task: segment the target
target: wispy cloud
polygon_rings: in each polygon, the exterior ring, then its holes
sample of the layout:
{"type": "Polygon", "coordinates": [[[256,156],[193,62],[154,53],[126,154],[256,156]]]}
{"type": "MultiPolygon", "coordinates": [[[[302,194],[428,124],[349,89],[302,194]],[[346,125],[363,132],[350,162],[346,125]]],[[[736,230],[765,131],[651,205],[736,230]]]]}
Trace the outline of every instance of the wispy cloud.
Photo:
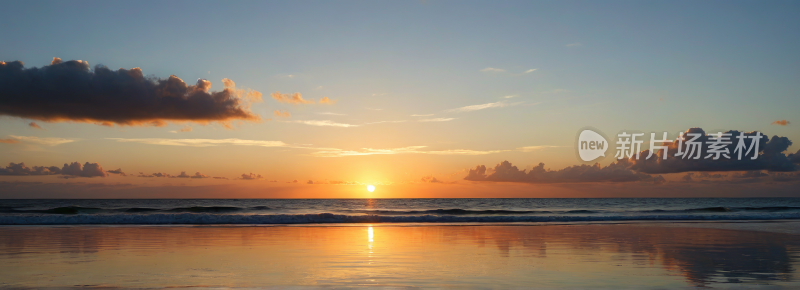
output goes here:
{"type": "Polygon", "coordinates": [[[494,150],[482,151],[462,149],[428,151],[420,150],[428,146],[409,146],[405,147],[384,149],[364,148],[360,150],[324,150],[311,153],[312,156],[323,157],[337,157],[356,156],[379,155],[411,154],[421,154],[444,155],[481,155],[492,154],[507,151],[509,150],[494,150]]]}
{"type": "Polygon", "coordinates": [[[168,131],[171,133],[189,132],[190,132],[194,129],[193,128],[187,125],[182,128],[178,130],[168,131]]]}
{"type": "Polygon", "coordinates": [[[9,144],[21,143],[20,142],[20,141],[13,139],[7,138],[9,139],[0,139],[0,143],[9,144]]]}
{"type": "Polygon", "coordinates": [[[288,112],[287,111],[275,110],[274,112],[274,116],[276,117],[280,117],[287,118],[291,117],[291,114],[288,112]]]}
{"type": "MultiPolygon", "coordinates": [[[[460,149],[432,150],[422,150],[428,146],[408,146],[404,147],[380,149],[372,148],[362,148],[359,150],[347,150],[338,148],[320,147],[309,144],[289,144],[279,141],[246,140],[233,138],[229,139],[177,139],[155,138],[141,138],[137,139],[121,138],[105,138],[119,142],[142,143],[140,144],[175,146],[202,147],[220,146],[227,145],[249,146],[272,147],[279,147],[311,150],[310,156],[319,157],[336,157],[357,156],[380,155],[413,154],[446,155],[484,155],[512,151],[514,150],[482,150],[460,149]]],[[[556,146],[531,146],[527,147],[521,147],[517,149],[540,147],[558,147],[556,146]]]]}
{"type": "Polygon", "coordinates": [[[457,108],[453,109],[445,110],[445,112],[468,112],[486,109],[491,108],[498,108],[517,105],[522,103],[508,103],[504,101],[489,103],[485,104],[473,105],[457,108]]]}
{"type": "Polygon", "coordinates": [[[377,108],[373,108],[365,107],[365,109],[377,111],[381,111],[384,109],[377,108]]]}
{"type": "Polygon", "coordinates": [[[236,138],[222,139],[177,139],[155,138],[139,138],[135,139],[131,138],[105,138],[109,140],[114,140],[118,142],[123,142],[138,143],[154,145],[184,146],[195,147],[206,147],[228,145],[254,146],[269,147],[288,147],[288,144],[280,141],[245,140],[236,138]]]}
{"type": "Polygon", "coordinates": [[[549,148],[554,148],[565,147],[563,146],[556,146],[544,145],[541,145],[537,146],[530,146],[520,147],[516,149],[523,152],[529,152],[536,151],[549,148]]]}
{"type": "Polygon", "coordinates": [[[272,93],[271,96],[272,98],[281,103],[296,104],[313,104],[315,100],[308,100],[304,99],[300,93],[287,94],[283,94],[279,92],[272,93]]]}
{"type": "Polygon", "coordinates": [[[567,44],[566,47],[575,47],[582,46],[582,43],[577,42],[575,43],[567,44]]]}
{"type": "Polygon", "coordinates": [[[345,127],[343,128],[352,127],[358,127],[362,125],[349,124],[343,123],[339,123],[329,120],[295,120],[293,121],[286,121],[284,122],[299,123],[314,126],[319,126],[340,127],[345,127]]]}
{"type": "Polygon", "coordinates": [[[506,71],[506,70],[498,68],[487,67],[485,68],[480,70],[481,72],[494,73],[501,73],[506,71]]]}
{"type": "Polygon", "coordinates": [[[784,119],[785,120],[780,120],[772,122],[771,124],[774,125],[786,126],[786,125],[790,124],[790,122],[784,119]]]}
{"type": "Polygon", "coordinates": [[[346,128],[353,127],[359,127],[367,125],[394,123],[422,122],[442,122],[451,121],[457,118],[431,118],[433,119],[409,120],[390,120],[370,122],[361,124],[355,124],[339,123],[329,120],[306,120],[284,121],[283,122],[299,123],[308,125],[317,126],[340,127],[346,128]]]}
{"type": "Polygon", "coordinates": [[[62,144],[74,142],[77,140],[70,139],[50,137],[21,136],[9,135],[10,137],[26,142],[34,143],[49,146],[56,146],[62,144]]]}
{"type": "Polygon", "coordinates": [[[530,69],[524,72],[523,73],[523,74],[527,74],[535,71],[538,69],[530,69]]]}
{"type": "Polygon", "coordinates": [[[425,117],[432,116],[435,114],[413,114],[409,116],[416,117],[425,117]]]}
{"type": "Polygon", "coordinates": [[[507,95],[509,96],[505,96],[502,98],[507,99],[518,97],[517,95],[507,95]]]}
{"type": "Polygon", "coordinates": [[[455,119],[457,118],[434,118],[430,119],[424,119],[417,121],[420,122],[443,122],[450,121],[455,119]]]}
{"type": "Polygon", "coordinates": [[[320,112],[315,114],[324,115],[330,115],[341,116],[345,116],[346,114],[330,112],[320,112]]]}

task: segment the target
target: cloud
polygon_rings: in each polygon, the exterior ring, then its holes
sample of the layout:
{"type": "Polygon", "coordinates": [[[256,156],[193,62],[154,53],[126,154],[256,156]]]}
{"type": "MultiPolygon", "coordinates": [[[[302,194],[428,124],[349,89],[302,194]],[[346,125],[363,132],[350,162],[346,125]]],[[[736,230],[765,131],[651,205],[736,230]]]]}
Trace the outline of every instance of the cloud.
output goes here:
{"type": "Polygon", "coordinates": [[[154,138],[142,138],[138,139],[120,138],[105,138],[110,140],[114,140],[118,142],[127,142],[157,145],[182,146],[201,147],[205,147],[227,145],[254,146],[271,147],[283,147],[288,146],[286,143],[279,141],[242,140],[242,139],[231,138],[227,139],[176,139],[154,138]]]}
{"type": "Polygon", "coordinates": [[[339,123],[329,120],[296,120],[294,121],[285,121],[288,122],[299,123],[308,125],[317,126],[343,127],[345,128],[352,127],[358,127],[362,125],[347,124],[345,123],[339,123]]]}
{"type": "Polygon", "coordinates": [[[263,178],[261,177],[263,176],[251,173],[249,174],[241,174],[241,177],[238,179],[245,180],[259,180],[263,178]]]}
{"type": "Polygon", "coordinates": [[[9,144],[21,143],[20,142],[20,141],[13,139],[0,139],[0,143],[9,144]]]}
{"type": "Polygon", "coordinates": [[[770,124],[775,125],[785,126],[791,123],[786,120],[777,120],[779,121],[775,121],[770,124]]]}
{"type": "Polygon", "coordinates": [[[329,112],[321,112],[316,114],[325,115],[330,115],[341,116],[345,116],[346,114],[337,113],[329,112]]]}
{"type": "Polygon", "coordinates": [[[24,162],[18,163],[13,163],[13,162],[4,168],[0,168],[0,175],[16,175],[20,176],[29,175],[52,175],[61,174],[61,168],[54,166],[47,167],[41,166],[35,166],[31,168],[25,166],[24,162]]]}
{"type": "Polygon", "coordinates": [[[44,129],[34,122],[30,122],[28,125],[33,128],[38,129],[44,130],[44,129]]]}
{"type": "Polygon", "coordinates": [[[92,71],[86,61],[75,60],[63,62],[56,57],[51,64],[40,68],[24,68],[23,63],[18,61],[0,63],[0,114],[49,122],[81,122],[105,125],[128,125],[163,126],[169,121],[202,123],[217,122],[225,124],[231,121],[257,121],[261,118],[249,110],[250,103],[262,100],[260,92],[249,90],[236,89],[233,81],[223,79],[224,89],[218,92],[210,91],[211,83],[201,78],[195,85],[188,85],[181,79],[173,75],[165,79],[145,77],[140,68],[112,70],[99,64],[92,71]]]}
{"type": "Polygon", "coordinates": [[[788,158],[790,162],[797,164],[800,164],[800,148],[796,153],[792,154],[790,154],[786,157],[788,158]]]}
{"type": "Polygon", "coordinates": [[[529,152],[536,151],[549,148],[553,148],[564,147],[562,146],[552,146],[544,145],[541,145],[537,146],[530,146],[520,147],[516,149],[523,152],[529,152]]]}
{"type": "MultiPolygon", "coordinates": [[[[782,153],[793,143],[787,138],[775,136],[768,140],[767,136],[761,133],[763,137],[758,144],[758,156],[756,160],[751,159],[753,152],[746,156],[742,153],[742,158],[738,161],[738,153],[734,153],[739,140],[734,136],[739,136],[740,132],[733,130],[722,132],[731,134],[731,144],[723,147],[729,151],[730,160],[722,157],[718,160],[706,159],[709,137],[701,128],[693,128],[686,130],[686,134],[692,133],[700,136],[696,141],[702,144],[702,153],[699,159],[694,159],[695,153],[690,157],[683,158],[675,155],[678,151],[679,141],[667,142],[662,145],[667,146],[667,159],[663,159],[663,150],[657,150],[650,159],[645,158],[649,155],[649,150],[642,151],[638,160],[634,157],[630,159],[632,169],[640,172],[653,174],[686,172],[695,171],[745,171],[758,170],[781,171],[792,171],[797,170],[791,159],[782,153]]],[[[688,145],[686,141],[680,148],[684,153],[688,152],[688,145]]],[[[746,132],[744,136],[755,136],[758,132],[746,132]]],[[[746,148],[750,147],[750,138],[745,143],[746,148]]],[[[685,135],[686,140],[693,140],[692,136],[685,135]]]]}
{"type": "Polygon", "coordinates": [[[506,71],[503,69],[488,67],[485,68],[480,70],[481,72],[494,73],[501,73],[506,71]]]}
{"type": "Polygon", "coordinates": [[[425,176],[421,178],[420,181],[426,183],[441,183],[443,182],[439,180],[432,176],[425,176]]]}
{"type": "Polygon", "coordinates": [[[117,169],[115,170],[107,170],[106,172],[114,174],[117,174],[123,176],[127,176],[127,174],[122,171],[120,170],[122,169],[117,169]]]}
{"type": "Polygon", "coordinates": [[[168,178],[172,177],[171,175],[166,173],[162,173],[158,172],[150,175],[144,174],[143,172],[139,172],[138,178],[139,177],[163,177],[168,178]]]}
{"type": "Polygon", "coordinates": [[[197,172],[193,175],[189,175],[184,171],[182,171],[180,175],[174,176],[171,177],[178,178],[209,178],[210,176],[202,174],[199,172],[197,172]]]}
{"type": "Polygon", "coordinates": [[[577,42],[575,43],[567,44],[566,47],[575,47],[582,46],[582,43],[577,42]]]}
{"type": "Polygon", "coordinates": [[[61,174],[64,175],[78,177],[106,177],[107,175],[103,170],[102,166],[97,163],[91,163],[87,162],[82,166],[77,162],[72,162],[74,163],[65,164],[61,170],[61,174]]]}
{"type": "Polygon", "coordinates": [[[480,165],[473,169],[470,169],[468,175],[463,179],[471,181],[519,182],[532,183],[564,183],[587,182],[626,182],[652,180],[652,176],[630,170],[627,160],[622,160],[603,167],[597,163],[593,165],[582,165],[570,166],[560,170],[552,170],[544,168],[544,163],[540,163],[529,171],[519,169],[508,161],[504,161],[498,164],[487,175],[487,169],[484,165],[480,165]]]}
{"type": "Polygon", "coordinates": [[[319,103],[322,104],[329,104],[331,105],[335,103],[337,101],[331,100],[327,97],[324,97],[320,99],[319,103]]]}
{"type": "Polygon", "coordinates": [[[432,116],[435,114],[413,114],[409,116],[416,117],[425,117],[432,116]]]}
{"type": "Polygon", "coordinates": [[[313,104],[315,100],[305,100],[300,93],[288,94],[283,94],[279,92],[271,93],[271,97],[281,103],[296,104],[313,104]]]}
{"type": "Polygon", "coordinates": [[[278,117],[288,118],[292,116],[291,115],[289,112],[286,111],[276,110],[275,109],[274,114],[277,118],[278,117]]]}
{"type": "Polygon", "coordinates": [[[527,70],[524,72],[523,73],[523,74],[527,74],[535,71],[538,69],[531,69],[527,70]]]}
{"type": "Polygon", "coordinates": [[[226,177],[213,177],[213,179],[217,179],[228,180],[228,178],[226,177]]]}
{"type": "Polygon", "coordinates": [[[434,119],[408,120],[399,120],[379,121],[360,124],[354,124],[340,123],[329,120],[305,120],[285,121],[281,121],[284,122],[299,123],[308,125],[317,126],[344,127],[344,128],[355,127],[359,127],[367,125],[381,124],[386,123],[395,123],[418,122],[442,122],[451,121],[457,118],[432,118],[434,119]]]}
{"type": "Polygon", "coordinates": [[[193,128],[187,125],[182,128],[178,130],[169,131],[169,132],[174,133],[186,132],[190,132],[194,129],[193,128]]]}
{"type": "Polygon", "coordinates": [[[418,122],[444,122],[454,120],[457,118],[433,118],[431,119],[426,119],[418,120],[418,122]]]}
{"type": "Polygon", "coordinates": [[[503,107],[516,105],[520,103],[514,103],[510,104],[504,101],[500,101],[500,102],[489,103],[485,104],[473,105],[457,108],[453,109],[445,110],[445,112],[468,112],[486,109],[491,108],[499,108],[503,107]]]}
{"type": "Polygon", "coordinates": [[[364,148],[360,150],[345,150],[333,148],[329,148],[319,151],[311,153],[312,156],[321,157],[335,157],[356,156],[379,155],[412,154],[448,155],[481,155],[492,154],[506,151],[508,150],[492,150],[482,151],[461,149],[426,151],[419,150],[427,146],[409,146],[405,147],[384,149],[364,148]]]}
{"type": "Polygon", "coordinates": [[[49,146],[56,146],[62,144],[74,142],[77,140],[51,137],[20,136],[9,135],[10,137],[27,142],[39,144],[49,146]]]}

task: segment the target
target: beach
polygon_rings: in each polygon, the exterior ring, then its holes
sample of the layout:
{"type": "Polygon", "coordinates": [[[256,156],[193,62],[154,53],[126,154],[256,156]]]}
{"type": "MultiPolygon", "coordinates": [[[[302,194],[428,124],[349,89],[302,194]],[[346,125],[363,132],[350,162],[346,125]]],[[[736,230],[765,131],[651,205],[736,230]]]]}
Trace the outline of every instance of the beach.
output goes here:
{"type": "Polygon", "coordinates": [[[654,222],[575,224],[503,224],[481,225],[446,224],[349,224],[286,226],[178,225],[164,226],[126,225],[104,226],[0,226],[0,287],[27,288],[111,287],[132,288],[197,287],[203,288],[238,287],[312,288],[345,287],[499,288],[644,289],[691,288],[695,287],[789,289],[800,286],[797,276],[800,224],[796,221],[775,220],[771,221],[662,223],[654,222]]]}

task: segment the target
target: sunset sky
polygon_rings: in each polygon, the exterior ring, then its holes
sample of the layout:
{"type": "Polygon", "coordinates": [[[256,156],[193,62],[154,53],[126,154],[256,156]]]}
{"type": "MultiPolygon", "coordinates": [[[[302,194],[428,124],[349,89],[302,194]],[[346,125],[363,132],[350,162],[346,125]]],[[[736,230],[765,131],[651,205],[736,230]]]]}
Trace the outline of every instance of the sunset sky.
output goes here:
{"type": "MultiPolygon", "coordinates": [[[[768,196],[797,195],[800,177],[796,172],[800,162],[798,122],[800,103],[800,18],[796,17],[800,2],[705,1],[699,2],[638,1],[427,1],[351,1],[219,2],[21,1],[4,3],[0,27],[0,183],[0,198],[41,197],[133,198],[138,197],[372,198],[391,197],[768,196]],[[732,130],[784,137],[770,140],[766,163],[750,166],[652,171],[622,166],[610,177],[571,176],[561,169],[594,166],[576,157],[576,135],[585,127],[594,127],[613,140],[618,132],[669,132],[671,138],[691,128],[701,128],[707,133],[732,130]],[[558,178],[526,179],[500,178],[503,160],[527,171],[542,163],[558,178]],[[467,178],[480,164],[490,168],[485,178],[467,178]],[[47,175],[33,166],[58,167],[47,175]],[[71,163],[78,162],[83,170],[72,174],[71,163]],[[366,184],[376,185],[376,192],[365,191],[366,184]]],[[[614,144],[597,168],[613,169],[614,144]]]]}

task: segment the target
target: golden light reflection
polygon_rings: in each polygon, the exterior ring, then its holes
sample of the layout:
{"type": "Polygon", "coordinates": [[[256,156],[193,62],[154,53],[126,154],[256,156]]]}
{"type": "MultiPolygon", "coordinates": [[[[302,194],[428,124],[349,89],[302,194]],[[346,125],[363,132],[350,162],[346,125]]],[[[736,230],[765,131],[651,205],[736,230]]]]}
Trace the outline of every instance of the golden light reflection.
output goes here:
{"type": "Polygon", "coordinates": [[[5,284],[23,288],[57,288],[66,285],[106,284],[123,288],[164,288],[168,286],[192,287],[198,285],[297,285],[345,287],[356,283],[378,287],[425,285],[434,288],[492,288],[500,280],[508,286],[540,285],[551,288],[583,288],[588,282],[601,288],[617,289],[621,281],[644,288],[678,288],[720,285],[734,279],[747,283],[775,283],[788,289],[800,287],[797,275],[799,243],[796,235],[762,232],[636,225],[460,226],[374,226],[367,224],[368,249],[363,248],[364,227],[108,227],[0,227],[0,276],[5,284]],[[132,272],[141,273],[141,279],[134,281],[119,279],[132,272]],[[375,243],[376,229],[381,240],[375,243]],[[677,274],[685,279],[674,279],[677,274]]]}

